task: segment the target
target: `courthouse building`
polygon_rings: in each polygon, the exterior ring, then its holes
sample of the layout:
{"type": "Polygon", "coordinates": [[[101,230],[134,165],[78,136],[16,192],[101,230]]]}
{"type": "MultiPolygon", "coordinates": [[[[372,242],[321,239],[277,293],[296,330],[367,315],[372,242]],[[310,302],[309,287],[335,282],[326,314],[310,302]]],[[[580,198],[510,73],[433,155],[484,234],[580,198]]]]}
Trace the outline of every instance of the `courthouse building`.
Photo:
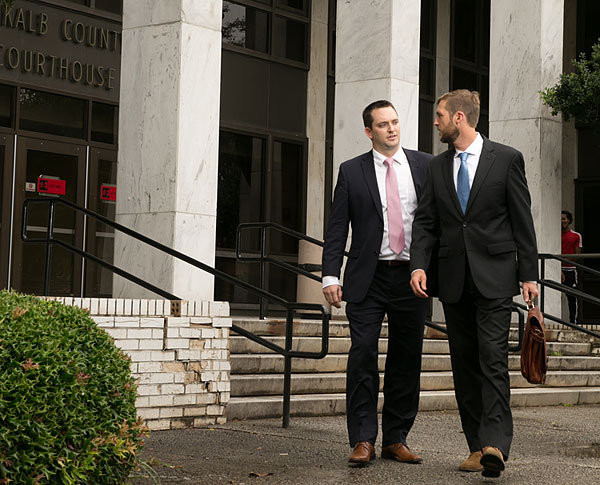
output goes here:
{"type": "MultiPolygon", "coordinates": [[[[247,281],[257,283],[256,265],[235,261],[236,227],[241,222],[271,221],[322,239],[339,164],[370,148],[360,120],[362,108],[375,99],[391,99],[400,115],[402,145],[438,154],[446,148],[439,141],[433,123],[436,97],[449,90],[466,87],[481,92],[480,132],[524,152],[540,252],[560,253],[560,210],[565,208],[575,212],[575,229],[582,233],[586,252],[600,252],[600,231],[595,212],[600,202],[600,142],[590,130],[552,116],[537,92],[556,83],[579,52],[589,52],[600,36],[600,2],[591,0],[17,0],[0,4],[0,287],[40,294],[43,287],[44,247],[22,244],[21,212],[25,198],[60,196],[106,216],[193,257],[247,281]]],[[[61,207],[56,216],[56,235],[109,261],[185,299],[230,301],[236,308],[249,309],[257,304],[250,296],[199,271],[61,207]]],[[[55,295],[142,297],[150,293],[60,248],[54,248],[50,294],[55,295]]],[[[296,277],[276,268],[269,268],[268,289],[293,301],[296,297],[296,277]]],[[[273,233],[269,251],[290,262],[298,261],[298,243],[273,233]]],[[[25,232],[32,237],[45,232],[47,212],[33,208],[25,232]]],[[[600,289],[600,281],[584,280],[587,292],[600,289]]]]}

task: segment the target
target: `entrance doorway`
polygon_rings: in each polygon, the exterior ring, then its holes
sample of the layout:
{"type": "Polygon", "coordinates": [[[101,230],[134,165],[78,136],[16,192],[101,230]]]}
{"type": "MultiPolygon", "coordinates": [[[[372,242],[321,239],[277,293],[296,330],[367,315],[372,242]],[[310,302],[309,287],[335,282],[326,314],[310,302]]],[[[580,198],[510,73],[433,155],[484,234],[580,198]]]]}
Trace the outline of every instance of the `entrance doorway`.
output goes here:
{"type": "MultiPolygon", "coordinates": [[[[15,181],[14,200],[12,276],[11,287],[24,293],[43,294],[45,251],[45,245],[24,244],[21,239],[21,209],[25,200],[42,197],[54,198],[59,197],[79,205],[83,205],[85,192],[86,150],[85,145],[75,145],[23,137],[19,137],[17,144],[17,159],[15,181]]],[[[49,294],[59,296],[77,295],[81,293],[81,259],[60,246],[54,246],[52,250],[52,258],[49,289],[49,294]]],[[[83,217],[64,206],[56,205],[54,237],[81,249],[83,242],[83,217]]],[[[32,204],[30,208],[28,225],[25,229],[28,237],[44,237],[48,221],[47,205],[42,204],[32,204]]]]}
{"type": "MultiPolygon", "coordinates": [[[[274,222],[301,233],[305,231],[306,183],[307,170],[305,143],[277,137],[222,130],[220,134],[219,177],[217,215],[216,268],[255,285],[259,285],[259,264],[241,262],[236,259],[236,230],[239,223],[265,221],[274,222]]],[[[266,289],[292,302],[296,296],[296,275],[272,264],[266,266],[266,289]]],[[[293,264],[297,262],[298,240],[274,230],[268,234],[267,253],[278,259],[293,264]]],[[[225,282],[215,279],[215,299],[231,302],[233,309],[255,309],[258,302],[256,297],[225,282]]],[[[244,236],[244,246],[240,249],[245,254],[259,254],[260,240],[258,230],[246,232],[244,236]]]]}
{"type": "Polygon", "coordinates": [[[8,283],[9,265],[9,249],[10,243],[11,221],[12,180],[13,166],[13,143],[14,135],[4,134],[0,133],[0,287],[6,287],[8,283]]]}
{"type": "MultiPolygon", "coordinates": [[[[26,244],[21,240],[23,203],[26,199],[59,197],[98,213],[112,220],[115,219],[117,151],[113,150],[22,136],[16,138],[16,158],[13,189],[12,164],[7,162],[7,153],[12,153],[11,139],[5,140],[0,136],[0,158],[2,178],[2,253],[3,262],[2,285],[24,293],[43,294],[44,286],[45,244],[26,244]],[[10,247],[11,208],[6,204],[10,199],[6,194],[14,191],[14,204],[12,212],[12,251],[10,247]]],[[[52,249],[52,256],[48,294],[55,296],[80,296],[109,297],[112,293],[112,274],[98,265],[84,262],[81,257],[55,244],[52,249]]],[[[78,248],[86,250],[111,264],[113,259],[113,230],[101,223],[61,205],[57,205],[55,214],[54,237],[78,248]]],[[[48,207],[44,204],[30,204],[25,234],[32,238],[45,236],[48,220],[48,207]]]]}
{"type": "MultiPolygon", "coordinates": [[[[116,188],[117,166],[117,151],[90,147],[90,159],[88,185],[87,207],[92,211],[114,221],[116,217],[116,188]]],[[[86,250],[101,259],[109,263],[113,263],[114,237],[114,230],[105,224],[93,219],[88,219],[86,227],[86,250]]],[[[86,261],[84,270],[85,278],[84,295],[98,297],[112,297],[112,272],[91,261],[86,261]]]]}

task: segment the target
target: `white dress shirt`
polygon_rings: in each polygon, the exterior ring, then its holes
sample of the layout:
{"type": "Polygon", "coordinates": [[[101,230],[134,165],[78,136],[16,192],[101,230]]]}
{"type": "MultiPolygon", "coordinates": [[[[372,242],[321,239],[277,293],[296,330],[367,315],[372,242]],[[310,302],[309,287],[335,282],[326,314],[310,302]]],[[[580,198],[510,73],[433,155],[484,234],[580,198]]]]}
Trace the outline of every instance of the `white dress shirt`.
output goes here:
{"type": "MultiPolygon", "coordinates": [[[[469,181],[469,187],[472,187],[473,182],[483,147],[483,140],[480,134],[477,132],[476,138],[464,152],[468,153],[467,162],[469,181]]],[[[457,190],[457,182],[458,172],[461,166],[460,151],[456,149],[453,161],[453,176],[455,188],[457,190]]],[[[416,269],[411,272],[411,275],[418,271],[423,269],[416,269]]]]}
{"type": "MultiPolygon", "coordinates": [[[[416,192],[409,164],[404,152],[401,147],[391,158],[395,159],[392,167],[395,171],[398,184],[398,188],[402,210],[405,240],[405,247],[401,253],[397,254],[392,251],[389,244],[389,234],[387,210],[386,182],[387,165],[383,162],[389,158],[373,149],[373,155],[377,184],[380,196],[384,225],[382,242],[379,254],[379,260],[403,260],[408,261],[410,257],[410,247],[412,236],[412,224],[418,203],[416,192]]],[[[332,285],[340,285],[340,280],[335,276],[323,276],[323,288],[332,285]]]]}
{"type": "MultiPolygon", "coordinates": [[[[472,143],[464,152],[468,153],[467,162],[469,181],[469,187],[472,187],[474,178],[478,165],[483,146],[483,140],[480,134],[478,132],[475,139],[472,143]]],[[[459,169],[461,165],[460,151],[456,150],[455,152],[453,168],[453,175],[455,188],[457,188],[457,178],[459,169]]]]}

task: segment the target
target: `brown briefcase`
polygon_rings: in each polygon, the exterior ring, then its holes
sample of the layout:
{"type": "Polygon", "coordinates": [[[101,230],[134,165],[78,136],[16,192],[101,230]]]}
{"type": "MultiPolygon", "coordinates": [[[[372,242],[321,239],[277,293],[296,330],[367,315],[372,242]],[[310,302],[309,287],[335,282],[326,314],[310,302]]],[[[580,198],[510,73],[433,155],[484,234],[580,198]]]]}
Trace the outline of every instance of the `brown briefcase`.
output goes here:
{"type": "Polygon", "coordinates": [[[546,348],[546,342],[543,316],[539,308],[532,303],[529,307],[527,321],[524,334],[521,353],[521,373],[529,383],[536,384],[542,384],[545,382],[548,358],[546,348]]]}

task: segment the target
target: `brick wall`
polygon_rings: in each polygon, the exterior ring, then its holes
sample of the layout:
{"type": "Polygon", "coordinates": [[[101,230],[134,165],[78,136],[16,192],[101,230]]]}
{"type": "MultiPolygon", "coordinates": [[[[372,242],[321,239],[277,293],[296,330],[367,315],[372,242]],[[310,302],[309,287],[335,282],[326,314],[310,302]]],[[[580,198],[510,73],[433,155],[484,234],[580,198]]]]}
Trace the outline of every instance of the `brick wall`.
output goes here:
{"type": "Polygon", "coordinates": [[[230,393],[229,330],[232,322],[229,316],[229,305],[225,302],[213,302],[93,298],[47,298],[89,310],[94,321],[114,339],[115,344],[131,357],[131,370],[138,383],[138,397],[136,403],[139,415],[143,418],[150,429],[172,429],[225,423],[225,408],[229,400],[230,393]]]}

